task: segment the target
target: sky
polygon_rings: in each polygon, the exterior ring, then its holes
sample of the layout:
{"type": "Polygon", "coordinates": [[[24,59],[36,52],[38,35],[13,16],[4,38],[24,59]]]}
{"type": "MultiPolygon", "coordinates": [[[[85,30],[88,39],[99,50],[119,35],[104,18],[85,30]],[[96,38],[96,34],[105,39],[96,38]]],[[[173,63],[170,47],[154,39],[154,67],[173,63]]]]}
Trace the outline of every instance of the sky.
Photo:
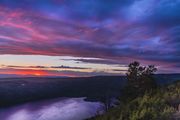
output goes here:
{"type": "Polygon", "coordinates": [[[28,76],[69,76],[73,77],[80,76],[111,75],[120,75],[126,73],[128,64],[133,61],[138,61],[145,65],[154,64],[158,69],[158,73],[180,73],[180,0],[1,0],[0,3],[0,76],[15,76],[19,75],[28,76]]]}

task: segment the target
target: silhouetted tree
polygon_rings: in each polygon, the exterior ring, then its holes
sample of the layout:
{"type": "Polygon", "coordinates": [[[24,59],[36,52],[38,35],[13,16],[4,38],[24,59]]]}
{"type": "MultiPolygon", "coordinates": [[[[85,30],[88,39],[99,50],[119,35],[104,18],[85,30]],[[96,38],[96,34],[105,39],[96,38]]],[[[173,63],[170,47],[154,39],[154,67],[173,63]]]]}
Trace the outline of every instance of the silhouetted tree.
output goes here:
{"type": "Polygon", "coordinates": [[[128,70],[127,75],[126,73],[127,79],[127,85],[124,90],[125,91],[123,91],[125,96],[131,98],[129,99],[133,98],[132,99],[138,96],[140,96],[144,94],[144,93],[153,89],[154,88],[156,88],[156,83],[153,77],[153,75],[157,70],[154,65],[145,66],[141,66],[139,62],[135,61],[135,62],[130,63],[128,67],[129,67],[128,70]]]}

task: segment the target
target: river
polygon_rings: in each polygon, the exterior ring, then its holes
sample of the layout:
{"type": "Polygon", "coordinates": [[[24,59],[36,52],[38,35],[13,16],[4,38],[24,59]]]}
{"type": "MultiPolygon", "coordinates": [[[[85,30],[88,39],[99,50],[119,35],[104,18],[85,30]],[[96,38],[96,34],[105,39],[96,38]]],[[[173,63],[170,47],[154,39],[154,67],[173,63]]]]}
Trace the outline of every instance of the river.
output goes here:
{"type": "Polygon", "coordinates": [[[16,106],[3,109],[0,109],[0,119],[3,120],[82,120],[95,116],[96,114],[100,112],[100,113],[103,112],[103,104],[99,102],[90,102],[83,100],[86,98],[60,98],[56,99],[48,100],[43,101],[27,103],[22,105],[18,105],[16,106]]]}

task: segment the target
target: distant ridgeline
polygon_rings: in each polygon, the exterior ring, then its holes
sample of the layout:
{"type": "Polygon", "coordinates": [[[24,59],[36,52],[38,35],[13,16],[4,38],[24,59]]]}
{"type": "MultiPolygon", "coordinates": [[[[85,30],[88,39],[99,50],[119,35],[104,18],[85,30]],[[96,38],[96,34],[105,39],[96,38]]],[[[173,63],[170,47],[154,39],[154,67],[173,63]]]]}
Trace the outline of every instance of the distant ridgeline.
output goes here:
{"type": "MultiPolygon", "coordinates": [[[[107,97],[108,98],[112,98],[117,97],[120,95],[121,90],[126,83],[127,80],[125,76],[98,76],[94,77],[90,77],[72,78],[18,78],[6,78],[0,79],[0,106],[3,107],[26,102],[30,101],[34,101],[43,99],[47,99],[59,97],[87,97],[87,100],[95,101],[99,101],[106,102],[107,97]]],[[[167,84],[171,83],[176,80],[180,79],[180,74],[162,74],[160,75],[155,75],[155,78],[159,84],[167,84]]]]}
{"type": "Polygon", "coordinates": [[[158,84],[163,84],[161,85],[168,84],[169,84],[178,80],[180,80],[180,74],[157,74],[154,76],[156,81],[157,81],[158,84]]]}

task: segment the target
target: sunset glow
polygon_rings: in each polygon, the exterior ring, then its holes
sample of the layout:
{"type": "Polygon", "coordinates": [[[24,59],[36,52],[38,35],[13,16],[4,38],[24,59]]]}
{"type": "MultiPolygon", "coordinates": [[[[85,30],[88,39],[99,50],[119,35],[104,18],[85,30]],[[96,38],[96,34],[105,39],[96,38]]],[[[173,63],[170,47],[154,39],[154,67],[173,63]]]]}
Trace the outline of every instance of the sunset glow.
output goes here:
{"type": "Polygon", "coordinates": [[[16,74],[25,75],[30,75],[39,76],[43,76],[48,75],[48,74],[42,71],[34,70],[29,70],[31,71],[25,70],[21,72],[17,72],[16,74]]]}

